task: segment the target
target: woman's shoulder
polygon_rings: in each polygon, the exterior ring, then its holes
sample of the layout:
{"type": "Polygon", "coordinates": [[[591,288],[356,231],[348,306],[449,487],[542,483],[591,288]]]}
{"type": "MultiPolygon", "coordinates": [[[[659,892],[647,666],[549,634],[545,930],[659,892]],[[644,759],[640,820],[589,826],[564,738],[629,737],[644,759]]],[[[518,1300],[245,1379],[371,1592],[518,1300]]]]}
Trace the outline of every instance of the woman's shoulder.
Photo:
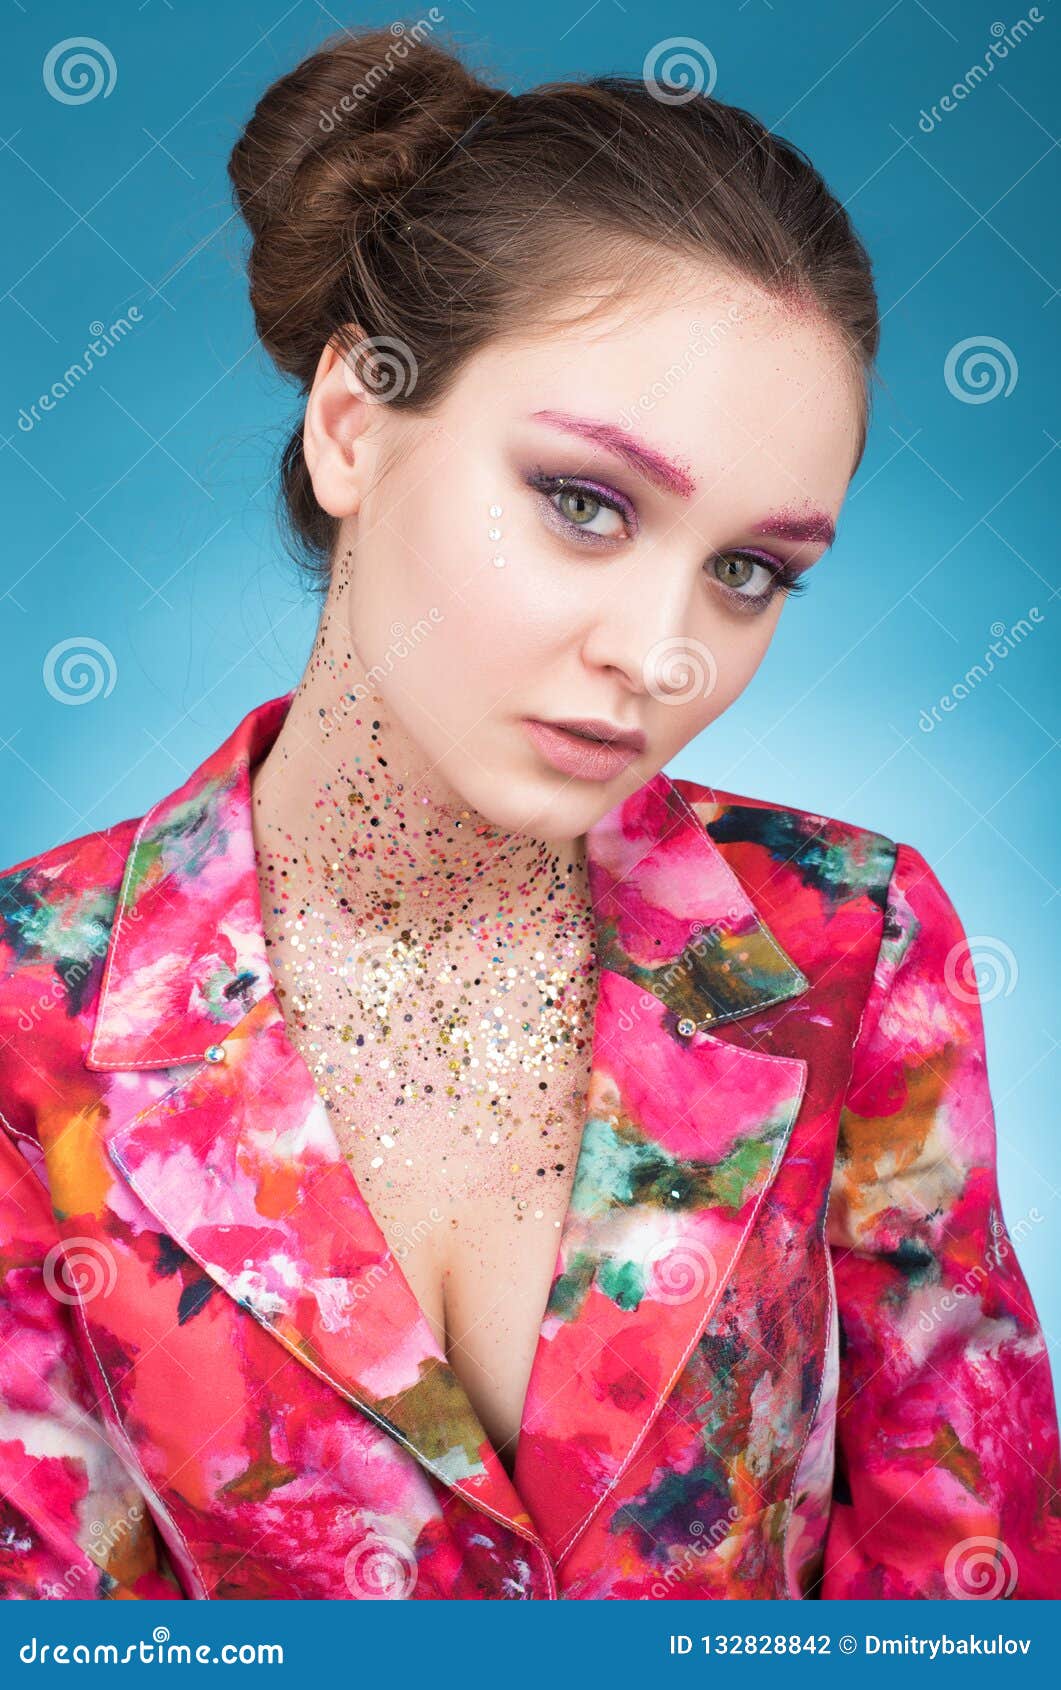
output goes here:
{"type": "Polygon", "coordinates": [[[51,846],[0,871],[0,1108],[10,1119],[28,1075],[41,1070],[60,1075],[84,1038],[84,1014],[98,992],[124,875],[140,818],[132,818],[51,846]]]}
{"type": "Polygon", "coordinates": [[[781,802],[721,789],[687,777],[672,777],[673,784],[718,845],[730,840],[760,838],[764,844],[781,846],[788,840],[793,848],[805,851],[821,845],[854,847],[885,861],[900,849],[896,839],[865,823],[860,823],[781,802]]]}
{"type": "MultiPolygon", "coordinates": [[[[896,967],[920,934],[922,956],[952,974],[959,966],[968,974],[973,968],[960,910],[932,862],[933,854],[867,825],[791,805],[722,790],[684,777],[672,782],[727,862],[769,911],[777,932],[817,915],[823,925],[833,929],[837,911],[862,905],[879,927],[881,964],[896,967]]],[[[978,941],[982,945],[1013,955],[1000,940],[978,941]]]]}
{"type": "Polygon", "coordinates": [[[36,953],[44,949],[49,935],[57,942],[62,933],[68,940],[110,902],[114,907],[128,860],[130,847],[142,818],[134,817],[53,845],[0,870],[0,944],[5,950],[5,967],[22,960],[33,962],[36,953]]]}

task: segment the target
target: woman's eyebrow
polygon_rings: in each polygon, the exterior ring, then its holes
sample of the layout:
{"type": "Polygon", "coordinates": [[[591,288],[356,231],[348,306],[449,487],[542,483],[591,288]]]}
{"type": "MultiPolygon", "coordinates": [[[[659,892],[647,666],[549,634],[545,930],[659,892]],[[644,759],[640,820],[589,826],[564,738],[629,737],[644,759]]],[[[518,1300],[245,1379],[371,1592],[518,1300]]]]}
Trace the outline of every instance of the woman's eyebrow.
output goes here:
{"type": "MultiPolygon", "coordinates": [[[[625,430],[611,424],[552,410],[540,410],[531,414],[531,419],[596,442],[636,468],[655,484],[688,499],[696,492],[698,484],[686,470],[625,430]]],[[[821,543],[826,550],[835,542],[835,525],[825,512],[813,510],[805,513],[776,511],[754,526],[753,532],[763,536],[784,538],[796,543],[821,543]]]]}
{"type": "Polygon", "coordinates": [[[608,423],[550,410],[542,410],[531,413],[531,419],[576,435],[593,440],[627,462],[657,486],[683,497],[691,497],[697,490],[697,482],[686,470],[625,430],[608,423]]]}
{"type": "Polygon", "coordinates": [[[801,543],[821,543],[827,549],[835,542],[835,527],[833,521],[826,513],[817,511],[801,514],[777,511],[754,526],[753,532],[760,535],[778,537],[801,543]]]}

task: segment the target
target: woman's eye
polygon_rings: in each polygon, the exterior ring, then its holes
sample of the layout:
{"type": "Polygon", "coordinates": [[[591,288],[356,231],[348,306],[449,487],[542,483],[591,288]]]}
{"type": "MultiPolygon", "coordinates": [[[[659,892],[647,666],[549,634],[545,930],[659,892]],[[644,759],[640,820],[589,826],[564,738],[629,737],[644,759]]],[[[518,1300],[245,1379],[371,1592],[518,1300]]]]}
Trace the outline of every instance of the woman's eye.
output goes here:
{"type": "Polygon", "coordinates": [[[722,585],[746,598],[753,599],[769,597],[778,572],[745,552],[730,552],[717,555],[712,561],[711,566],[716,577],[722,585]]]}
{"type": "Polygon", "coordinates": [[[625,527],[621,514],[588,491],[576,486],[561,488],[553,497],[557,507],[567,519],[577,526],[605,538],[616,538],[623,534],[625,527]]]}
{"type": "Polygon", "coordinates": [[[620,495],[611,496],[594,484],[536,471],[528,479],[530,485],[543,495],[558,514],[569,531],[576,530],[588,539],[606,541],[631,538],[637,527],[635,512],[620,503],[620,495]]]}
{"type": "MultiPolygon", "coordinates": [[[[566,539],[583,541],[588,545],[619,540],[630,542],[637,536],[640,526],[636,509],[622,492],[580,478],[548,473],[540,466],[526,475],[526,483],[545,498],[550,510],[547,520],[566,539]]],[[[806,590],[805,572],[781,560],[758,556],[753,552],[737,550],[715,554],[702,566],[726,592],[733,608],[748,613],[766,610],[779,594],[797,594],[806,590]]]]}

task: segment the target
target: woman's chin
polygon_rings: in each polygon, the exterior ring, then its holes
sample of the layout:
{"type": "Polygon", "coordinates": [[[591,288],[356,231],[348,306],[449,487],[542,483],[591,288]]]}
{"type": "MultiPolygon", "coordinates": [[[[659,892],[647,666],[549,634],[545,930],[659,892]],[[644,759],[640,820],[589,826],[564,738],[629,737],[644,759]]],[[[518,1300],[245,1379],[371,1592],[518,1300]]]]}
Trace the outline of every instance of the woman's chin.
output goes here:
{"type": "Polygon", "coordinates": [[[598,820],[643,782],[643,777],[637,776],[629,768],[620,778],[607,782],[582,782],[544,768],[538,776],[496,775],[491,790],[483,795],[485,802],[477,806],[486,818],[500,830],[528,835],[544,842],[564,845],[581,836],[598,820]],[[502,789],[506,800],[500,804],[497,796],[502,789]]]}

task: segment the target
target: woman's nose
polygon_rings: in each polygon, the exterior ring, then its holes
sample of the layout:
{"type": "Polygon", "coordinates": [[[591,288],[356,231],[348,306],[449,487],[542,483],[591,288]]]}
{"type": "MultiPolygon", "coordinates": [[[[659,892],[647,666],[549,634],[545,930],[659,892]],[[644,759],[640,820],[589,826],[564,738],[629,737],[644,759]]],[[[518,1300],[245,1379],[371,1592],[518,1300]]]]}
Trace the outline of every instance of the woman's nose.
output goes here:
{"type": "Polygon", "coordinates": [[[632,690],[645,693],[663,701],[687,702],[696,697],[706,697],[716,684],[718,667],[715,654],[701,633],[694,633],[688,584],[680,579],[663,584],[657,579],[640,580],[632,573],[625,581],[614,583],[599,598],[583,644],[583,657],[589,665],[619,670],[632,690]]]}

